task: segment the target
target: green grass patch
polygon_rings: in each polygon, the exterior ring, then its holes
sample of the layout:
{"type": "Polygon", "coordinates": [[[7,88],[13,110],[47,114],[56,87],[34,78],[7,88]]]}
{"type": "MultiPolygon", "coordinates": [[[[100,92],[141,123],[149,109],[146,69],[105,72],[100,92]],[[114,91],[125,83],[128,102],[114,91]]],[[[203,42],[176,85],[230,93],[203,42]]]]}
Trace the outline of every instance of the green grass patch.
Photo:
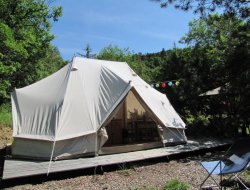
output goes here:
{"type": "MultiPolygon", "coordinates": [[[[160,189],[161,190],[188,190],[190,188],[188,184],[184,182],[182,182],[176,179],[173,179],[165,183],[165,185],[161,188],[160,189]]],[[[142,187],[137,187],[132,190],[160,190],[157,188],[153,186],[144,186],[142,187]]]]}
{"type": "Polygon", "coordinates": [[[12,121],[11,110],[11,106],[8,104],[2,104],[0,107],[0,125],[7,126],[11,126],[12,121]]]}
{"type": "Polygon", "coordinates": [[[169,181],[164,185],[164,190],[187,190],[189,189],[189,185],[187,183],[179,181],[180,180],[174,179],[169,181]]]}

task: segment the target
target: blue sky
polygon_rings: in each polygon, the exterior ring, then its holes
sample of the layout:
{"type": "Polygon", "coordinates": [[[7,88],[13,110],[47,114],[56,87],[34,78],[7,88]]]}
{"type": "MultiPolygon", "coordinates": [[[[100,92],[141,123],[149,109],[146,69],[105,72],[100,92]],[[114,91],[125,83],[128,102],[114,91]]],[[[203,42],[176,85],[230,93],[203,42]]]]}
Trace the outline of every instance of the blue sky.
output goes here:
{"type": "Polygon", "coordinates": [[[58,22],[52,24],[52,33],[56,36],[52,43],[59,48],[60,53],[65,60],[70,60],[76,52],[83,53],[83,49],[89,44],[92,50],[92,53],[97,53],[103,48],[109,45],[109,44],[116,45],[121,48],[127,48],[136,53],[140,52],[145,53],[157,52],[162,50],[162,48],[169,49],[173,47],[174,41],[179,48],[178,40],[188,32],[188,22],[192,20],[195,16],[192,11],[186,12],[176,10],[172,7],[165,9],[160,8],[159,4],[148,0],[58,0],[53,4],[63,6],[63,15],[58,22]]]}

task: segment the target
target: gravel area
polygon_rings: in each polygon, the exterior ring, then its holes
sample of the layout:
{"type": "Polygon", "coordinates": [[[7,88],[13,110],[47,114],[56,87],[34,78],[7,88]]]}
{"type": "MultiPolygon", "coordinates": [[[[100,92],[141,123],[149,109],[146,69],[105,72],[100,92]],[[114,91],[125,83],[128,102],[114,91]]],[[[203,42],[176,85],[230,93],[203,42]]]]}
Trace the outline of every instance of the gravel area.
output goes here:
{"type": "Polygon", "coordinates": [[[202,168],[197,161],[190,159],[184,159],[175,161],[154,163],[150,164],[146,164],[139,166],[134,166],[127,169],[124,167],[120,170],[105,172],[101,175],[86,175],[65,179],[59,179],[51,181],[41,182],[38,184],[33,184],[31,179],[30,183],[28,183],[7,188],[5,189],[30,189],[28,190],[34,189],[38,190],[49,189],[67,189],[102,190],[142,190],[146,189],[147,190],[153,187],[156,189],[163,189],[164,184],[168,181],[172,179],[177,179],[181,181],[189,184],[191,190],[195,190],[199,189],[199,185],[203,180],[206,175],[206,173],[202,168]]]}
{"type": "Polygon", "coordinates": [[[0,125],[0,149],[5,147],[7,144],[11,144],[12,142],[12,128],[9,126],[4,126],[0,125]]]}

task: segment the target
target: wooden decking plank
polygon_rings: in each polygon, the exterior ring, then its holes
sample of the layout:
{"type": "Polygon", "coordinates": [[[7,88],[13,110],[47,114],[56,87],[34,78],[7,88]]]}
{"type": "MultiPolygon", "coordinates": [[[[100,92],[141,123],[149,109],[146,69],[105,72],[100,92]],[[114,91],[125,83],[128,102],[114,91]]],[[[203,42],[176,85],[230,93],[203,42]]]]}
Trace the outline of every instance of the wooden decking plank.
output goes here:
{"type": "MultiPolygon", "coordinates": [[[[161,157],[187,152],[191,152],[202,149],[225,145],[229,142],[208,141],[204,142],[190,141],[187,145],[180,145],[172,147],[159,148],[147,150],[108,155],[104,155],[96,157],[84,158],[56,161],[52,161],[50,168],[51,173],[67,171],[72,170],[90,168],[100,166],[104,166],[108,165],[125,163],[130,162],[153,158],[161,157]]],[[[49,161],[34,161],[7,159],[5,162],[3,177],[4,180],[9,179],[37,175],[46,174],[49,166],[49,161]]]]}

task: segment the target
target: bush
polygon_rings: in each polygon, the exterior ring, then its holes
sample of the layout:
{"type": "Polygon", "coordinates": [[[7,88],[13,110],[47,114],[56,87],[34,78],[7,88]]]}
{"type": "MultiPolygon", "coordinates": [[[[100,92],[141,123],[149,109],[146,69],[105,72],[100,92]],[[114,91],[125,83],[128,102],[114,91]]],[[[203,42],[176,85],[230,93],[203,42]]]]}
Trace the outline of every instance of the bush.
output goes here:
{"type": "Polygon", "coordinates": [[[189,189],[189,185],[176,179],[175,179],[168,181],[164,186],[164,190],[187,190],[189,189]]]}

